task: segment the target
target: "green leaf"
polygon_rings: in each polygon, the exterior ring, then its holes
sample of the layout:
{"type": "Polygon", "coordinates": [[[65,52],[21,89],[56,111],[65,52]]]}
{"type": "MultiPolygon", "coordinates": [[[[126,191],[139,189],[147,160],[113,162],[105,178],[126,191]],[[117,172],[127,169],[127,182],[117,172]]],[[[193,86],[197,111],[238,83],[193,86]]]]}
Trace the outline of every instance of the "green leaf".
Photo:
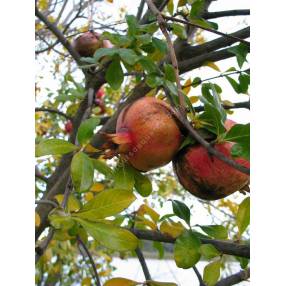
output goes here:
{"type": "Polygon", "coordinates": [[[107,81],[111,87],[111,88],[115,90],[119,89],[123,81],[124,77],[123,71],[119,60],[117,59],[116,59],[112,61],[112,62],[108,67],[106,74],[106,76],[105,76],[107,81]]]}
{"type": "Polygon", "coordinates": [[[232,157],[236,158],[237,157],[244,158],[248,160],[250,160],[250,149],[246,148],[243,148],[242,145],[238,144],[234,144],[231,149],[231,153],[232,157]]]}
{"type": "Polygon", "coordinates": [[[165,64],[164,66],[165,76],[166,79],[172,82],[175,82],[176,81],[176,77],[174,68],[173,66],[169,64],[165,64]]]}
{"type": "Polygon", "coordinates": [[[81,124],[78,130],[77,136],[78,142],[82,145],[86,143],[90,140],[93,135],[93,132],[94,130],[100,122],[100,119],[96,117],[94,118],[90,118],[81,123],[81,124]]]}
{"type": "Polygon", "coordinates": [[[153,22],[153,23],[142,25],[139,26],[139,30],[143,32],[145,32],[149,34],[153,34],[157,31],[159,27],[157,23],[158,22],[153,22]]]}
{"type": "Polygon", "coordinates": [[[96,159],[92,159],[93,165],[95,170],[109,178],[111,178],[113,173],[112,169],[104,162],[101,160],[96,159]]]}
{"type": "Polygon", "coordinates": [[[167,5],[167,9],[171,16],[172,14],[173,16],[174,10],[174,5],[173,1],[175,0],[169,0],[167,5]]]}
{"type": "Polygon", "coordinates": [[[135,184],[134,186],[136,190],[140,195],[144,197],[148,197],[151,194],[152,190],[152,184],[150,180],[147,175],[144,175],[142,174],[138,171],[134,169],[134,174],[135,184]]]}
{"type": "Polygon", "coordinates": [[[148,34],[142,34],[144,35],[139,35],[135,36],[135,37],[137,41],[140,45],[144,45],[148,44],[152,41],[152,37],[148,34]]]}
{"type": "Polygon", "coordinates": [[[115,169],[113,173],[114,183],[115,183],[115,187],[121,189],[132,190],[134,186],[135,182],[133,170],[133,168],[127,164],[122,164],[120,163],[115,169]]]}
{"type": "Polygon", "coordinates": [[[176,264],[179,268],[187,269],[192,267],[199,261],[201,256],[200,251],[200,247],[201,243],[199,239],[193,234],[191,230],[187,230],[189,231],[186,231],[177,238],[174,245],[174,257],[176,264]]]}
{"type": "Polygon", "coordinates": [[[246,229],[250,222],[250,197],[248,197],[244,199],[239,206],[238,211],[236,217],[236,221],[239,231],[239,233],[241,236],[246,229]]]}
{"type": "Polygon", "coordinates": [[[207,225],[205,226],[199,226],[202,230],[210,236],[217,239],[226,239],[228,238],[228,234],[227,230],[224,226],[220,225],[207,225]]]}
{"type": "Polygon", "coordinates": [[[73,215],[90,221],[94,221],[98,219],[102,219],[106,217],[113,216],[121,212],[134,202],[136,198],[133,193],[127,190],[117,189],[108,189],[110,190],[105,190],[96,195],[94,198],[89,201],[76,213],[73,215]]]}
{"type": "Polygon", "coordinates": [[[237,144],[233,146],[234,150],[232,150],[232,154],[234,151],[234,155],[239,156],[237,155],[241,155],[245,158],[249,160],[250,158],[250,125],[249,123],[247,124],[237,124],[232,127],[226,134],[224,138],[225,141],[234,142],[239,144],[237,146],[237,144]]]}
{"type": "Polygon", "coordinates": [[[62,154],[69,153],[78,149],[78,147],[71,143],[64,140],[58,139],[49,139],[41,141],[39,144],[36,145],[35,156],[38,157],[48,155],[57,155],[62,154]]]}
{"type": "Polygon", "coordinates": [[[99,59],[105,56],[107,56],[111,57],[117,54],[119,49],[117,48],[102,48],[98,49],[95,53],[93,57],[95,63],[98,62],[99,59]]]}
{"type": "Polygon", "coordinates": [[[148,285],[153,286],[177,286],[177,285],[176,283],[168,282],[161,282],[150,280],[145,281],[148,282],[148,285]]]}
{"type": "Polygon", "coordinates": [[[244,65],[243,64],[246,60],[247,55],[249,52],[249,48],[246,44],[242,43],[240,43],[240,44],[233,47],[231,47],[227,50],[231,53],[235,54],[236,56],[237,62],[240,68],[244,65]]]}
{"type": "Polygon", "coordinates": [[[184,220],[189,226],[190,224],[190,210],[184,203],[177,200],[172,200],[172,205],[174,214],[175,214],[180,218],[184,220]]]}
{"type": "Polygon", "coordinates": [[[189,145],[195,144],[196,143],[195,139],[194,139],[190,136],[189,136],[185,138],[179,149],[180,150],[189,145]]]}
{"type": "Polygon", "coordinates": [[[129,46],[133,40],[129,38],[129,37],[125,35],[115,34],[109,32],[105,32],[102,34],[102,38],[105,39],[107,39],[111,41],[111,43],[117,46],[129,46]]]}
{"type": "Polygon", "coordinates": [[[170,27],[172,28],[173,33],[179,37],[179,38],[184,40],[187,39],[187,35],[186,30],[184,26],[176,23],[172,23],[171,25],[170,23],[170,27]]]}
{"type": "Polygon", "coordinates": [[[241,94],[241,88],[239,83],[238,83],[232,78],[228,76],[225,76],[228,81],[231,85],[232,87],[235,91],[235,92],[239,94],[240,92],[241,94]]]}
{"type": "Polygon", "coordinates": [[[206,266],[205,266],[203,274],[203,280],[206,284],[208,286],[214,286],[217,282],[218,281],[220,276],[220,272],[221,262],[219,261],[215,261],[210,263],[206,266]]]}
{"type": "Polygon", "coordinates": [[[218,256],[222,254],[211,244],[204,244],[200,246],[200,252],[207,260],[208,258],[208,260],[218,256]]]}
{"type": "Polygon", "coordinates": [[[152,38],[152,43],[155,48],[159,50],[162,54],[166,54],[168,52],[168,48],[166,42],[155,37],[152,38]]]}
{"type": "Polygon", "coordinates": [[[128,35],[133,36],[135,36],[137,33],[139,27],[136,17],[133,15],[126,15],[126,22],[128,26],[128,35]]]}
{"type": "Polygon", "coordinates": [[[154,73],[147,75],[146,82],[151,88],[153,88],[158,87],[163,85],[163,79],[159,76],[156,74],[152,74],[154,73]]]}
{"type": "Polygon", "coordinates": [[[241,93],[245,93],[243,94],[247,93],[250,82],[250,76],[247,74],[240,74],[239,76],[239,80],[241,93]]]}
{"type": "Polygon", "coordinates": [[[164,82],[171,94],[172,95],[174,96],[178,96],[178,90],[175,84],[172,82],[168,80],[165,80],[164,82]]]}
{"type": "Polygon", "coordinates": [[[190,12],[190,16],[193,17],[198,17],[201,12],[204,8],[204,0],[195,0],[194,2],[193,0],[192,7],[190,12]]]}
{"type": "Polygon", "coordinates": [[[135,250],[138,245],[138,240],[136,236],[129,231],[116,226],[110,225],[112,224],[98,223],[90,222],[86,220],[81,219],[77,217],[74,217],[75,220],[79,222],[86,231],[97,241],[106,247],[113,250],[118,251],[122,251],[135,250]]]}
{"type": "Polygon", "coordinates": [[[57,208],[58,209],[54,209],[49,213],[48,218],[52,226],[56,229],[66,230],[69,229],[74,225],[74,221],[72,219],[70,215],[63,211],[63,209],[57,208]]]}
{"type": "Polygon", "coordinates": [[[134,65],[139,59],[139,55],[138,57],[137,55],[133,50],[129,49],[125,49],[121,48],[123,49],[119,49],[119,55],[121,59],[125,62],[130,65],[134,65]]]}
{"type": "Polygon", "coordinates": [[[147,57],[142,56],[139,61],[139,63],[142,67],[143,69],[147,71],[147,73],[155,73],[159,72],[159,70],[157,66],[152,60],[147,57]]]}
{"type": "Polygon", "coordinates": [[[88,190],[91,186],[93,182],[94,170],[93,163],[91,159],[85,154],[82,152],[76,153],[73,157],[71,164],[71,176],[73,184],[76,190],[76,191],[83,192],[88,190]]]}

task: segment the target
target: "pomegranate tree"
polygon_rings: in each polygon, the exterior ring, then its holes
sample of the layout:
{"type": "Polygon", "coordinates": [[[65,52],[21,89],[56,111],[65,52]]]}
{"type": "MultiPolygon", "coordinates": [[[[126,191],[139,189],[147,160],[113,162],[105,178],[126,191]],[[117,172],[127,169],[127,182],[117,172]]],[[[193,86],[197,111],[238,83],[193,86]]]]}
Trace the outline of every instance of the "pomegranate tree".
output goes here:
{"type": "Polygon", "coordinates": [[[121,154],[122,158],[127,161],[135,168],[141,171],[147,171],[164,165],[170,162],[178,150],[182,140],[181,132],[174,112],[168,104],[161,100],[149,97],[144,97],[125,107],[121,112],[118,118],[116,128],[116,134],[108,134],[109,143],[104,146],[109,149],[106,153],[106,157],[110,158],[117,154],[121,154]]]}
{"type": "MultiPolygon", "coordinates": [[[[223,198],[235,192],[240,190],[244,187],[249,184],[249,176],[237,170],[214,156],[210,155],[204,147],[200,145],[194,146],[187,146],[176,155],[173,161],[173,166],[179,181],[183,186],[187,190],[195,196],[202,199],[209,200],[214,200],[223,198]]],[[[233,142],[222,142],[214,145],[215,149],[222,153],[227,157],[231,158],[231,149],[234,144],[233,142]]],[[[246,167],[250,166],[249,161],[243,158],[232,158],[238,163],[246,167]]],[[[226,129],[228,130],[236,123],[228,119],[225,124],[226,129]]]]}

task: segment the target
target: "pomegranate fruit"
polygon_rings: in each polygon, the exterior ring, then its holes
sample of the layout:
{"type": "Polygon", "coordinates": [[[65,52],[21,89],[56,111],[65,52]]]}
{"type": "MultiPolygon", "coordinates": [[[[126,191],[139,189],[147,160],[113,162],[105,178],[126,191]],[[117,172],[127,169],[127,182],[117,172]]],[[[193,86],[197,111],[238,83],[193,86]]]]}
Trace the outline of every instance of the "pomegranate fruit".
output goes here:
{"type": "Polygon", "coordinates": [[[179,124],[177,120],[173,109],[164,101],[149,97],[144,97],[125,107],[119,115],[116,127],[116,134],[105,134],[110,143],[105,144],[106,149],[106,158],[110,158],[117,154],[121,154],[122,158],[130,163],[135,169],[142,171],[147,171],[164,165],[170,162],[178,150],[180,146],[183,137],[181,133],[179,124]]]}
{"type": "MultiPolygon", "coordinates": [[[[215,200],[223,198],[243,188],[249,184],[249,176],[235,169],[214,156],[210,155],[204,147],[200,145],[194,146],[187,146],[176,155],[173,161],[173,167],[179,181],[183,187],[196,197],[207,200],[215,200]]],[[[214,148],[228,157],[231,157],[231,149],[234,144],[233,142],[222,142],[224,143],[215,144],[214,148]]],[[[240,164],[246,167],[250,166],[249,161],[243,158],[236,158],[235,161],[240,164]]],[[[228,130],[236,123],[228,119],[225,124],[226,129],[228,130]]]]}
{"type": "Polygon", "coordinates": [[[100,98],[96,98],[95,101],[96,105],[100,108],[99,112],[97,112],[97,115],[101,115],[105,113],[106,109],[105,108],[104,101],[100,98]]]}
{"type": "Polygon", "coordinates": [[[101,99],[105,94],[103,89],[101,87],[96,94],[96,98],[101,99]]]}
{"type": "Polygon", "coordinates": [[[112,46],[111,42],[107,40],[100,40],[100,34],[96,32],[92,31],[89,31],[84,33],[78,37],[73,41],[72,45],[77,52],[83,57],[92,57],[97,49],[102,48],[111,48],[112,46]]]}
{"type": "Polygon", "coordinates": [[[65,125],[65,133],[70,134],[72,132],[73,126],[71,121],[69,120],[68,120],[65,125]]]}

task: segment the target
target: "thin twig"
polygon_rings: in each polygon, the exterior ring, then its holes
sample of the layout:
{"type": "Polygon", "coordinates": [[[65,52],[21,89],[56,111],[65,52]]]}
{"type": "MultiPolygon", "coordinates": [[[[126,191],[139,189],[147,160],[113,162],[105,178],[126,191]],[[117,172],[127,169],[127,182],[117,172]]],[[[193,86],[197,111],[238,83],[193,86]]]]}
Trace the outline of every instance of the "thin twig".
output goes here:
{"type": "Polygon", "coordinates": [[[193,269],[199,281],[199,285],[202,286],[206,286],[206,285],[203,281],[202,277],[196,266],[193,266],[193,269]]]}
{"type": "Polygon", "coordinates": [[[35,108],[35,112],[45,112],[54,113],[64,117],[69,120],[72,120],[72,117],[69,116],[63,112],[60,111],[56,109],[50,108],[35,108]]]}
{"type": "Polygon", "coordinates": [[[141,1],[138,8],[137,15],[136,16],[138,22],[141,18],[142,16],[142,15],[145,2],[145,0],[141,0],[141,1]]]}
{"type": "Polygon", "coordinates": [[[212,19],[221,17],[236,16],[241,16],[250,15],[250,10],[248,9],[238,9],[234,10],[221,11],[213,12],[207,12],[203,14],[202,18],[207,19],[212,19]]]}
{"type": "Polygon", "coordinates": [[[37,200],[36,199],[35,204],[48,204],[54,207],[55,208],[59,207],[57,206],[59,205],[55,202],[50,200],[43,199],[41,200],[37,200]]]}
{"type": "Polygon", "coordinates": [[[191,26],[205,30],[210,32],[213,33],[220,35],[224,37],[230,38],[237,41],[241,42],[249,46],[250,44],[249,42],[243,39],[241,39],[237,37],[227,34],[221,32],[213,29],[209,28],[193,23],[189,21],[184,20],[173,17],[163,15],[161,16],[167,20],[168,20],[184,24],[190,26],[191,26]]]}
{"type": "Polygon", "coordinates": [[[136,254],[140,263],[146,280],[152,280],[150,273],[148,268],[143,254],[140,248],[139,247],[135,249],[136,254]]]}
{"type": "Polygon", "coordinates": [[[91,263],[95,278],[97,285],[97,286],[101,286],[101,284],[99,276],[97,272],[96,266],[91,254],[86,246],[79,236],[77,236],[77,239],[79,246],[80,249],[80,245],[84,250],[89,259],[90,263],[91,263]]]}
{"type": "Polygon", "coordinates": [[[250,278],[250,268],[243,270],[237,273],[225,278],[220,280],[220,281],[215,284],[215,286],[229,286],[237,284],[250,278]]]}

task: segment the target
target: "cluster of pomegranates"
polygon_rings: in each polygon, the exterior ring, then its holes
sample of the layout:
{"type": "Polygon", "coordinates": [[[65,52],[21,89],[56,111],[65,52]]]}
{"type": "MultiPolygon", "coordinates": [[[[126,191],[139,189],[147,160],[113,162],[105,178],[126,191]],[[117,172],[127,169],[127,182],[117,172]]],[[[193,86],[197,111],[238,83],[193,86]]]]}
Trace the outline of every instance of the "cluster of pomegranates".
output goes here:
{"type": "MultiPolygon", "coordinates": [[[[162,166],[172,161],[174,170],[177,175],[179,181],[183,186],[187,190],[195,196],[207,200],[214,200],[222,198],[242,189],[249,183],[249,176],[237,170],[215,157],[210,155],[205,148],[200,145],[195,145],[187,146],[179,151],[184,135],[184,131],[181,126],[172,107],[163,101],[150,97],[144,97],[127,106],[123,109],[118,117],[115,134],[104,134],[107,138],[107,143],[103,147],[106,151],[106,158],[111,158],[116,155],[120,154],[123,159],[140,171],[148,171],[162,166]]],[[[216,143],[214,147],[226,156],[231,158],[231,148],[234,143],[230,142],[216,143]]],[[[235,161],[249,168],[249,161],[242,158],[236,158],[235,161]]],[[[226,129],[228,130],[236,123],[228,119],[225,124],[226,129]]]]}
{"type": "MultiPolygon", "coordinates": [[[[207,200],[214,200],[223,198],[245,187],[249,182],[249,176],[233,168],[215,157],[210,155],[205,148],[200,145],[195,145],[187,146],[180,150],[179,149],[184,138],[184,131],[172,107],[163,101],[150,97],[144,97],[127,106],[123,109],[118,117],[115,134],[105,134],[107,140],[103,147],[105,151],[105,158],[111,158],[119,154],[122,158],[138,170],[145,172],[165,165],[173,160],[173,167],[179,181],[183,186],[187,190],[195,196],[207,200]]],[[[98,48],[109,48],[113,45],[107,40],[100,40],[100,34],[93,31],[88,31],[75,39],[72,45],[77,52],[83,57],[92,57],[98,48]]],[[[228,157],[231,157],[231,147],[235,144],[231,142],[216,143],[213,147],[228,157]]],[[[102,99],[104,95],[103,89],[98,91],[95,101],[100,108],[99,114],[105,113],[105,109],[102,99]]],[[[249,167],[249,161],[242,158],[236,158],[235,161],[242,165],[249,167]]],[[[236,123],[228,119],[225,123],[225,128],[228,130],[236,123]]],[[[65,131],[69,134],[72,130],[71,122],[66,122],[65,131]]]]}

